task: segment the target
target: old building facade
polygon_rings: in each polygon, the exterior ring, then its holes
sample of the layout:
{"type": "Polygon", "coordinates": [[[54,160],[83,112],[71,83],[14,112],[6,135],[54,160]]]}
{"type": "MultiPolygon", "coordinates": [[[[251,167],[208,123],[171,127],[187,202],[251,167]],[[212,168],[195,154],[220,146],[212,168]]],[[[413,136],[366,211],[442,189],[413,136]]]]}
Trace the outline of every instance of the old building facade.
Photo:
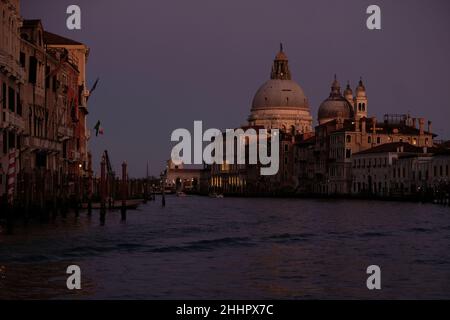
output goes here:
{"type": "Polygon", "coordinates": [[[24,84],[25,78],[24,71],[21,67],[19,62],[20,42],[20,30],[22,23],[22,19],[20,15],[19,0],[9,1],[0,1],[0,107],[1,111],[0,118],[0,195],[6,194],[8,180],[8,172],[10,169],[10,157],[13,164],[16,160],[17,154],[12,152],[18,145],[20,148],[25,132],[25,124],[22,103],[21,91],[24,84]]]}
{"type": "Polygon", "coordinates": [[[40,20],[22,20],[19,10],[19,1],[5,1],[0,1],[1,29],[0,66],[0,104],[1,108],[0,131],[1,142],[0,159],[0,197],[5,198],[8,193],[12,194],[8,201],[43,204],[57,197],[79,195],[87,189],[83,182],[90,174],[90,169],[88,147],[89,131],[86,126],[87,107],[86,68],[88,48],[83,44],[46,32],[40,20]]]}

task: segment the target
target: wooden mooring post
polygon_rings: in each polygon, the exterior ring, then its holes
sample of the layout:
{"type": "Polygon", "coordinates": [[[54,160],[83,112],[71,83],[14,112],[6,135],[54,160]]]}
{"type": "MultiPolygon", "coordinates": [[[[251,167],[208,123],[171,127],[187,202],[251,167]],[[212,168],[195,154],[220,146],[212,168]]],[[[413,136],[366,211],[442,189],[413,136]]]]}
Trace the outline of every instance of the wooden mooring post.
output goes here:
{"type": "Polygon", "coordinates": [[[100,187],[100,196],[101,200],[100,217],[100,221],[102,225],[105,223],[106,209],[106,194],[107,190],[106,181],[106,161],[104,156],[103,155],[101,162],[101,166],[100,187]]]}
{"type": "Polygon", "coordinates": [[[127,163],[124,161],[122,165],[122,175],[121,194],[122,204],[121,209],[121,213],[122,221],[126,221],[126,216],[127,206],[126,208],[127,202],[127,188],[128,190],[127,181],[127,163]]]}

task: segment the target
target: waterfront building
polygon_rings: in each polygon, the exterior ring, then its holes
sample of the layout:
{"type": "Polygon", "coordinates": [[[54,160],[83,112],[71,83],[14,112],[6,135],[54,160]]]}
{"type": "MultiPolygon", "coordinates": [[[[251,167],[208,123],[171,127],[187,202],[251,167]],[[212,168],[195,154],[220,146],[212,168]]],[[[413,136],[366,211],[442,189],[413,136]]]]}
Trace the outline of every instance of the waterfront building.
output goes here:
{"type": "Polygon", "coordinates": [[[315,127],[315,145],[313,149],[310,144],[297,144],[297,154],[305,153],[305,148],[309,146],[309,162],[314,162],[314,178],[311,182],[311,175],[299,183],[305,185],[312,185],[312,190],[305,190],[310,193],[323,194],[350,194],[352,185],[352,155],[359,152],[384,144],[396,142],[406,142],[419,147],[432,147],[435,135],[431,132],[432,124],[428,121],[428,131],[425,130],[425,118],[416,119],[408,115],[386,114],[383,122],[378,122],[376,117],[367,117],[369,104],[365,86],[361,79],[358,84],[355,98],[349,84],[342,95],[337,77],[335,76],[329,97],[321,104],[318,114],[319,125],[315,127]]]}
{"type": "Polygon", "coordinates": [[[434,192],[438,190],[443,186],[448,186],[450,179],[450,154],[449,149],[441,147],[418,147],[406,142],[397,142],[381,145],[358,153],[353,156],[352,182],[353,180],[352,193],[354,195],[397,196],[408,196],[422,194],[430,191],[434,192]]]}
{"type": "MultiPolygon", "coordinates": [[[[388,196],[397,192],[404,193],[408,193],[416,187],[409,188],[412,183],[412,172],[420,167],[426,166],[431,159],[431,148],[422,147],[417,147],[405,142],[394,142],[380,145],[355,154],[353,155],[352,164],[352,188],[351,193],[357,195],[362,194],[367,195],[388,196]]],[[[425,180],[426,176],[424,173],[423,177],[425,180]]],[[[422,181],[422,177],[419,177],[422,181]]]]}
{"type": "Polygon", "coordinates": [[[200,182],[202,181],[202,177],[204,169],[192,168],[185,168],[183,162],[177,165],[171,160],[167,161],[167,166],[165,176],[165,188],[173,192],[184,191],[200,191],[200,182]]]}
{"type": "Polygon", "coordinates": [[[86,66],[89,49],[83,44],[45,31],[40,20],[22,20],[19,10],[19,1],[2,0],[0,4],[0,40],[0,106],[1,110],[0,127],[0,198],[5,197],[8,192],[12,190],[10,201],[14,199],[23,205],[34,204],[42,205],[59,197],[80,196],[83,190],[87,191],[87,186],[83,186],[90,174],[90,156],[88,152],[89,131],[86,126],[87,106],[87,99],[89,92],[86,88],[86,66]]]}
{"type": "MultiPolygon", "coordinates": [[[[253,128],[280,129],[280,171],[274,176],[260,176],[259,167],[254,165],[235,165],[227,164],[211,166],[210,189],[232,194],[269,194],[286,193],[336,195],[350,195],[353,191],[353,155],[372,148],[393,143],[407,143],[416,148],[433,148],[435,136],[432,132],[432,124],[430,120],[426,129],[424,118],[414,118],[407,114],[387,114],[382,121],[377,121],[376,117],[369,117],[369,100],[364,82],[361,78],[353,92],[349,82],[343,93],[336,74],[333,80],[330,93],[320,106],[317,115],[318,124],[312,131],[312,119],[310,115],[308,100],[300,86],[293,82],[286,55],[281,47],[274,61],[271,73],[271,79],[258,90],[253,100],[248,125],[242,129],[253,128]]],[[[382,183],[382,190],[390,190],[390,186],[383,187],[388,183],[388,177],[382,181],[377,181],[377,187],[382,183]]],[[[388,174],[380,172],[379,178],[388,174]]]]}
{"type": "Polygon", "coordinates": [[[22,19],[20,15],[20,8],[18,0],[4,0],[0,2],[0,111],[0,197],[7,193],[7,181],[9,165],[10,162],[16,163],[19,159],[18,154],[14,152],[15,148],[20,145],[25,133],[25,124],[22,103],[21,89],[24,83],[25,75],[19,61],[20,41],[20,28],[22,24],[22,19]]]}

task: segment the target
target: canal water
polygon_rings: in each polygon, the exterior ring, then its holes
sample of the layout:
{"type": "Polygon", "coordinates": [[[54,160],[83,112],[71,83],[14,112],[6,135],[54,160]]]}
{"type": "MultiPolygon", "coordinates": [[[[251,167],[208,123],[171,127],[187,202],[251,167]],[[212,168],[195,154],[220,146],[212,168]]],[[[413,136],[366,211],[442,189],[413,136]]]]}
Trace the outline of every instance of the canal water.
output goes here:
{"type": "Polygon", "coordinates": [[[105,225],[101,225],[98,211],[89,217],[83,212],[77,217],[73,214],[57,218],[47,223],[16,224],[13,234],[7,236],[4,230],[0,231],[0,299],[329,299],[333,298],[402,299],[450,298],[450,208],[428,204],[368,201],[283,199],[212,198],[191,196],[181,197],[168,196],[166,208],[162,208],[160,199],[142,206],[136,211],[128,211],[127,222],[121,222],[120,212],[108,212],[105,225]],[[69,291],[66,287],[66,267],[74,264],[81,267],[82,291],[69,291]],[[380,265],[382,290],[370,292],[366,286],[366,268],[371,265],[380,265]]]}

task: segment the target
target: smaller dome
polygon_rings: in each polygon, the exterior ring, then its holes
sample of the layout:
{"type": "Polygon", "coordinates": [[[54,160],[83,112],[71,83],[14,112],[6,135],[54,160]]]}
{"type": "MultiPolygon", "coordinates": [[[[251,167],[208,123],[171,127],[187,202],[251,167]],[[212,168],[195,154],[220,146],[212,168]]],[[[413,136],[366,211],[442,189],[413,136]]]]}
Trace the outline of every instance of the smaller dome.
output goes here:
{"type": "Polygon", "coordinates": [[[345,98],[340,98],[338,99],[334,98],[332,99],[327,99],[320,105],[318,115],[319,124],[325,123],[332,120],[339,118],[349,119],[353,117],[353,110],[351,106],[345,98]]]}
{"type": "MultiPolygon", "coordinates": [[[[354,114],[353,109],[351,105],[348,100],[343,97],[340,91],[340,86],[336,76],[332,84],[331,91],[329,98],[324,101],[319,108],[318,115],[319,125],[335,119],[340,118],[348,119],[353,118],[354,114]]],[[[347,89],[345,93],[349,93],[347,89]]]]}

